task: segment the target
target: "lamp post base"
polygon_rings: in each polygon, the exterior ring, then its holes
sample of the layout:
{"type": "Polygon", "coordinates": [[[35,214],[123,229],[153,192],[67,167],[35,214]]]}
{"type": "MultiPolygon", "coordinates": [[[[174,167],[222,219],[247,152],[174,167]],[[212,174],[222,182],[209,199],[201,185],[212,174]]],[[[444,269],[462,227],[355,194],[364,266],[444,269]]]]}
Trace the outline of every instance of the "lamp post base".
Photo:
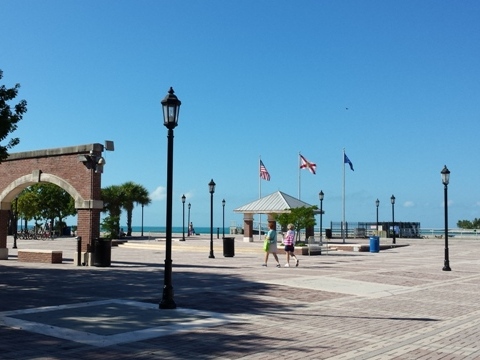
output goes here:
{"type": "Polygon", "coordinates": [[[214,254],[213,245],[213,232],[211,235],[210,243],[210,247],[209,258],[215,258],[214,254]]]}
{"type": "Polygon", "coordinates": [[[159,305],[160,310],[161,309],[174,309],[176,308],[176,304],[173,298],[173,287],[171,286],[165,286],[163,290],[163,297],[159,305]]]}
{"type": "Polygon", "coordinates": [[[448,263],[445,263],[444,267],[441,269],[444,271],[451,271],[451,269],[448,263]]]}

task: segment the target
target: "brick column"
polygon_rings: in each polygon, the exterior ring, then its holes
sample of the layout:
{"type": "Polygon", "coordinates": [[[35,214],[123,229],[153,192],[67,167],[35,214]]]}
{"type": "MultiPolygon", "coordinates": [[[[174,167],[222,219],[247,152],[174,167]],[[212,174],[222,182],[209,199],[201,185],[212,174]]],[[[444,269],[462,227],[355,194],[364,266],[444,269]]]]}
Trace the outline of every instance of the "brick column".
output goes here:
{"type": "Polygon", "coordinates": [[[253,242],[253,214],[244,214],[244,242],[253,242]]]}
{"type": "Polygon", "coordinates": [[[305,234],[306,238],[305,241],[308,241],[309,237],[314,237],[314,227],[312,226],[305,228],[305,234]]]}
{"type": "Polygon", "coordinates": [[[100,209],[78,209],[77,214],[77,236],[81,236],[82,240],[81,244],[82,252],[92,252],[93,246],[93,239],[100,237],[100,209]]]}
{"type": "Polygon", "coordinates": [[[9,210],[0,210],[0,260],[7,260],[8,258],[7,238],[8,232],[9,210]]]}

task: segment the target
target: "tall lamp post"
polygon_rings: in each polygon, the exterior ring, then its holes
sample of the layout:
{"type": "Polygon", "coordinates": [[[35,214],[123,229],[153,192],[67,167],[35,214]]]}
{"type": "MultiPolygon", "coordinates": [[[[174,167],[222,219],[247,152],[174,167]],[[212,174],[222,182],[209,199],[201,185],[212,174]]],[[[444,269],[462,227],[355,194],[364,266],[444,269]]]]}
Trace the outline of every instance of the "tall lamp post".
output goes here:
{"type": "Polygon", "coordinates": [[[188,219],[187,223],[188,229],[188,236],[190,236],[191,235],[190,230],[190,215],[191,203],[188,203],[188,219]]]}
{"type": "Polygon", "coordinates": [[[322,230],[323,210],[323,204],[324,194],[322,190],[321,190],[319,194],[320,206],[320,234],[319,238],[320,240],[320,244],[322,241],[322,236],[323,228],[322,230]]]}
{"type": "Polygon", "coordinates": [[[179,113],[181,102],[174,93],[173,87],[170,87],[168,94],[161,102],[163,110],[164,126],[168,128],[167,143],[167,167],[166,200],[166,246],[165,255],[164,278],[163,296],[159,306],[160,309],[176,309],[176,304],[173,297],[172,274],[172,261],[171,257],[172,243],[172,207],[173,173],[173,129],[177,126],[179,113]]]}
{"type": "Polygon", "coordinates": [[[222,201],[222,218],[223,238],[225,237],[225,230],[224,232],[225,228],[225,204],[226,202],[224,198],[222,201]]]}
{"type": "Polygon", "coordinates": [[[444,205],[445,227],[445,255],[443,271],[451,271],[449,263],[449,259],[448,236],[448,202],[447,204],[448,196],[448,188],[450,172],[445,165],[441,172],[441,176],[444,187],[444,205]]]}
{"type": "Polygon", "coordinates": [[[395,199],[394,195],[391,196],[392,212],[392,219],[393,237],[393,244],[396,244],[395,232],[395,228],[394,211],[395,199]]]}
{"type": "Polygon", "coordinates": [[[215,258],[213,248],[213,195],[215,191],[215,183],[212,179],[208,185],[209,185],[209,191],[211,195],[211,200],[210,219],[210,226],[211,230],[210,235],[210,251],[209,258],[215,258]]]}
{"type": "MultiPolygon", "coordinates": [[[[18,196],[15,200],[15,214],[14,218],[15,222],[14,229],[14,238],[13,249],[17,249],[17,241],[18,223],[18,196]]],[[[49,230],[52,231],[53,231],[53,229],[49,230]]]]}
{"type": "Polygon", "coordinates": [[[378,237],[378,212],[379,204],[380,202],[378,198],[377,199],[375,202],[376,208],[376,230],[377,234],[376,234],[378,237]]]}
{"type": "Polygon", "coordinates": [[[182,237],[181,241],[185,241],[185,203],[186,199],[185,195],[182,195],[182,199],[181,197],[182,203],[182,212],[183,210],[182,219],[182,237]]]}

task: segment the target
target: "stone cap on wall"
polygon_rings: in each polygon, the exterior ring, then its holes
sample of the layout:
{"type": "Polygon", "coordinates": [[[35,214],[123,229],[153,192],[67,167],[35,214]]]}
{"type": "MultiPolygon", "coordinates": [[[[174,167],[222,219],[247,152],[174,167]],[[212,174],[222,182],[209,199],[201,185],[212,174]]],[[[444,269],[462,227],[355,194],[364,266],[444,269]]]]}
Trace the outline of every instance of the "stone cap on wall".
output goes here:
{"type": "Polygon", "coordinates": [[[98,152],[102,153],[104,149],[104,145],[97,143],[82,145],[75,146],[38,150],[22,152],[14,153],[9,154],[8,158],[3,162],[16,160],[21,159],[33,158],[55,156],[59,156],[73,154],[81,154],[88,153],[91,151],[98,152]]]}

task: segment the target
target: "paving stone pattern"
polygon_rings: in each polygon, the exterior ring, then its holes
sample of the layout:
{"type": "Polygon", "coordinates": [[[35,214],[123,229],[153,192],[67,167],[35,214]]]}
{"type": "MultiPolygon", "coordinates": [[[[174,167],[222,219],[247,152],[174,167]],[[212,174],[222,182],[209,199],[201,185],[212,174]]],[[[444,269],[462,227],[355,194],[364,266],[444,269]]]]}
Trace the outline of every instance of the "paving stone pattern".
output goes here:
{"type": "MultiPolygon", "coordinates": [[[[451,272],[442,271],[444,260],[444,241],[440,239],[397,239],[398,246],[377,253],[336,251],[320,256],[299,256],[301,266],[284,268],[285,256],[280,256],[282,268],[276,268],[272,256],[264,269],[261,241],[247,243],[237,234],[234,257],[223,257],[221,239],[214,239],[215,259],[209,259],[209,236],[196,236],[184,242],[174,241],[172,245],[174,298],[178,308],[185,311],[167,310],[146,311],[126,305],[109,305],[102,311],[101,306],[113,299],[120,304],[158,304],[162,298],[165,239],[131,240],[123,246],[112,247],[112,263],[110,267],[74,266],[76,243],[74,238],[61,238],[53,240],[18,240],[18,248],[63,250],[63,264],[22,263],[17,261],[17,251],[9,238],[9,260],[0,261],[0,359],[58,360],[63,359],[128,360],[173,359],[372,359],[376,360],[439,359],[480,359],[480,239],[451,238],[449,243],[451,272]],[[108,343],[95,345],[79,342],[76,333],[86,337],[99,335],[108,343]],[[138,333],[146,330],[149,335],[138,339],[138,333]],[[110,344],[107,340],[114,336],[119,340],[110,344]]],[[[350,243],[368,244],[368,239],[349,240],[350,243]]],[[[381,239],[380,244],[390,244],[392,239],[381,239]]]]}

